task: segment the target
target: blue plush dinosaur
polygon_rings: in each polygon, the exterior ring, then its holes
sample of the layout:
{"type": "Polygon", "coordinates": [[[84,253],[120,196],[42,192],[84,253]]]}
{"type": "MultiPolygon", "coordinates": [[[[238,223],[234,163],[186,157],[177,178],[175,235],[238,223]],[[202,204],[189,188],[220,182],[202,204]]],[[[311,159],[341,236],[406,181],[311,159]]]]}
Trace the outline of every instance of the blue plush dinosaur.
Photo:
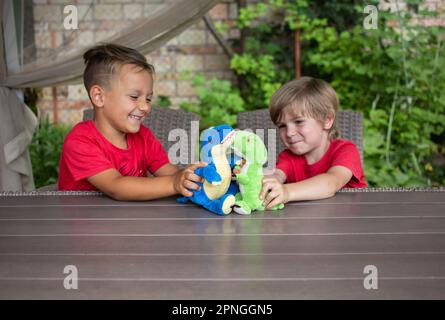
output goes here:
{"type": "Polygon", "coordinates": [[[236,160],[232,155],[226,155],[231,148],[233,142],[235,131],[231,126],[225,125],[221,125],[204,130],[201,135],[201,161],[206,162],[207,166],[196,169],[195,173],[205,179],[204,183],[198,183],[202,189],[193,191],[193,197],[183,197],[176,200],[182,203],[191,201],[202,206],[210,211],[220,215],[225,215],[230,213],[235,202],[235,195],[239,190],[235,181],[232,181],[232,169],[235,164],[236,160]]]}

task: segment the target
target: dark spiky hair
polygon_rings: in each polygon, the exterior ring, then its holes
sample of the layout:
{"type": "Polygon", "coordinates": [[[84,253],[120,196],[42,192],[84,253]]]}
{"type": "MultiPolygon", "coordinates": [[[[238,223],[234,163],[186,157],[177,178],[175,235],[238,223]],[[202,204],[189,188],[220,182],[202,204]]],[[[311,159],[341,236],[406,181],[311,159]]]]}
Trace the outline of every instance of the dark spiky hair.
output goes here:
{"type": "Polygon", "coordinates": [[[85,68],[83,76],[84,84],[89,95],[90,88],[94,85],[99,85],[108,88],[110,87],[110,79],[114,76],[121,66],[128,64],[134,65],[152,74],[154,73],[154,69],[153,65],[149,64],[144,56],[136,50],[131,48],[111,43],[101,44],[91,48],[85,52],[83,56],[85,64],[85,68]]]}

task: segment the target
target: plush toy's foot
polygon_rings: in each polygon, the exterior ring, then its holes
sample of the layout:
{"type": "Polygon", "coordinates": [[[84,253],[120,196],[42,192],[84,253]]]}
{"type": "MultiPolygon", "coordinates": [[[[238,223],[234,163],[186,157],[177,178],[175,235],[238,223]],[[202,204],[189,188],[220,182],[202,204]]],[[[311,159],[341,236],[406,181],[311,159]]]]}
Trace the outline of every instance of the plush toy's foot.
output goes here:
{"type": "MultiPolygon", "coordinates": [[[[277,205],[267,210],[275,211],[280,210],[284,208],[284,204],[281,203],[277,205]]],[[[262,211],[266,210],[265,209],[264,204],[261,204],[257,209],[257,210],[262,211]]]]}
{"type": "Polygon", "coordinates": [[[206,209],[219,215],[226,215],[232,212],[232,208],[235,203],[235,196],[225,194],[222,198],[215,200],[206,202],[202,204],[206,209]]]}
{"type": "Polygon", "coordinates": [[[235,202],[235,197],[234,195],[230,195],[225,199],[224,200],[222,204],[222,211],[224,215],[226,215],[232,212],[232,207],[234,206],[235,202]]]}
{"type": "Polygon", "coordinates": [[[284,208],[284,204],[282,203],[279,204],[271,208],[270,210],[277,211],[275,210],[280,210],[284,208]]]}
{"type": "Polygon", "coordinates": [[[233,208],[234,211],[239,214],[247,215],[251,214],[251,208],[243,201],[237,201],[236,200],[235,205],[233,208]]]}

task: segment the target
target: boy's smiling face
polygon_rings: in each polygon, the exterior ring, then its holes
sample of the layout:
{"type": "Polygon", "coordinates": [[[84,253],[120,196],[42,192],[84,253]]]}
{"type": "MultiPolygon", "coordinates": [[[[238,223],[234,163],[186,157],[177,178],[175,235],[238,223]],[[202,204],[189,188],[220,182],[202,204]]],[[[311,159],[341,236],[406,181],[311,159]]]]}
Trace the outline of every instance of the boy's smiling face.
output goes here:
{"type": "Polygon", "coordinates": [[[312,164],[321,159],[329,146],[328,129],[332,126],[333,120],[328,119],[323,123],[311,117],[293,111],[292,107],[288,107],[283,110],[281,117],[277,123],[281,140],[285,146],[287,148],[293,153],[299,155],[304,155],[309,164],[312,164]]]}
{"type": "Polygon", "coordinates": [[[125,64],[120,67],[115,75],[111,78],[109,88],[103,88],[102,94],[100,103],[95,105],[102,108],[102,124],[106,126],[109,134],[116,135],[124,135],[127,133],[134,133],[138,132],[144,119],[151,110],[151,104],[153,92],[153,77],[149,72],[131,64],[125,64]]]}

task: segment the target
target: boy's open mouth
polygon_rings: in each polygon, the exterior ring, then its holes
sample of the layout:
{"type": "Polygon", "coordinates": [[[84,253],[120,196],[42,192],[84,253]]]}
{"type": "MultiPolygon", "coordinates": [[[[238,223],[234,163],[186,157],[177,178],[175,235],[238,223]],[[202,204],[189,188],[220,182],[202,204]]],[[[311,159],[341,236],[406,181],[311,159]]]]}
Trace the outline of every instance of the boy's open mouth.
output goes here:
{"type": "Polygon", "coordinates": [[[131,119],[138,120],[136,121],[141,121],[144,117],[144,115],[136,115],[130,114],[129,117],[131,119]]]}

